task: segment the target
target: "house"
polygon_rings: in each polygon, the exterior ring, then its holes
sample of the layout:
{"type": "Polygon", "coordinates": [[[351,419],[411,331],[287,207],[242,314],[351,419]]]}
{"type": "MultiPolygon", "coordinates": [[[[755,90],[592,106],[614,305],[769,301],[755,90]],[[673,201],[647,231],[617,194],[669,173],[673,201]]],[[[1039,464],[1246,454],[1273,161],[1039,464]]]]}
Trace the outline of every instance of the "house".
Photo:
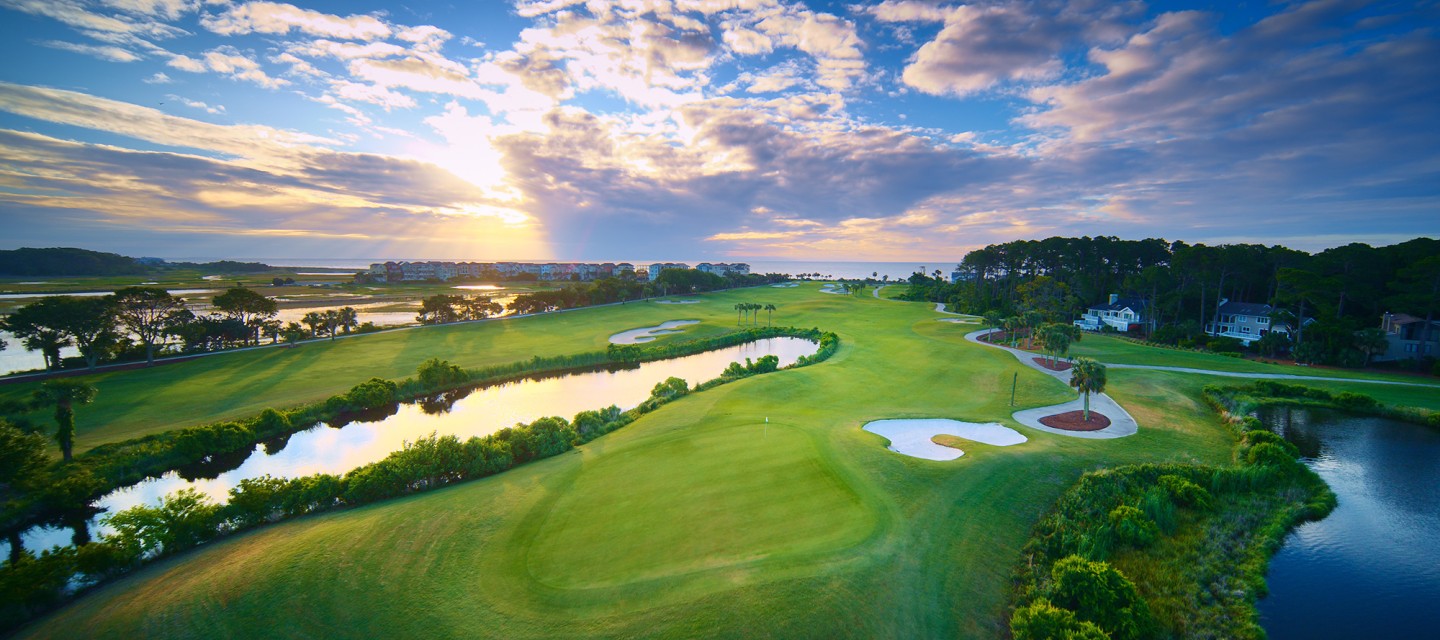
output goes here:
{"type": "MultiPolygon", "coordinates": [[[[1276,309],[1268,304],[1237,302],[1222,298],[1217,315],[1217,320],[1206,324],[1205,334],[1214,337],[1228,337],[1238,339],[1246,346],[1272,331],[1286,334],[1290,333],[1290,327],[1271,321],[1276,309]]],[[[1309,324],[1314,319],[1308,318],[1302,322],[1309,324]]]]}
{"type": "Polygon", "coordinates": [[[1091,305],[1081,319],[1074,321],[1074,325],[1089,331],[1098,331],[1107,326],[1117,331],[1125,332],[1143,323],[1144,300],[1133,298],[1122,298],[1117,294],[1110,294],[1107,303],[1091,305]]]}
{"type": "Polygon", "coordinates": [[[1388,346],[1385,352],[1372,357],[1376,361],[1392,361],[1433,357],[1440,353],[1440,320],[1431,320],[1429,324],[1429,333],[1427,337],[1425,319],[1402,313],[1387,313],[1382,316],[1380,328],[1385,331],[1388,346]]]}
{"type": "Polygon", "coordinates": [[[682,263],[653,263],[648,266],[649,280],[653,281],[657,280],[662,270],[667,269],[690,269],[689,265],[682,263]]]}

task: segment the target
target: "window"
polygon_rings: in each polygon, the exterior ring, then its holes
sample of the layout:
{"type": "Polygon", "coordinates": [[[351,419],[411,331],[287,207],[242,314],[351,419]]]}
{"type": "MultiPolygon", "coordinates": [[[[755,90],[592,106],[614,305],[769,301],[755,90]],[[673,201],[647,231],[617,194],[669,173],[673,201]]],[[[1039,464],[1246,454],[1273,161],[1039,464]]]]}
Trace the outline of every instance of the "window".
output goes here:
{"type": "Polygon", "coordinates": [[[1405,344],[1405,351],[1408,353],[1413,353],[1417,351],[1417,344],[1405,344]]]}
{"type": "Polygon", "coordinates": [[[1258,324],[1264,325],[1268,325],[1270,321],[1269,317],[1261,317],[1257,319],[1258,324]]]}

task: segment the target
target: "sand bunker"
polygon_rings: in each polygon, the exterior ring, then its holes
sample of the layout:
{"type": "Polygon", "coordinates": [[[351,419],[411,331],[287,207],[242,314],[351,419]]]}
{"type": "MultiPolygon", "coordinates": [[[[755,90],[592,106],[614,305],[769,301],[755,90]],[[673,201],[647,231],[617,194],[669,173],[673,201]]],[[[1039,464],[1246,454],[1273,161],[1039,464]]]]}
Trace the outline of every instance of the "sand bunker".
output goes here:
{"type": "Polygon", "coordinates": [[[965,319],[961,318],[941,318],[936,321],[942,322],[962,324],[978,324],[978,322],[974,320],[965,319]]]}
{"type": "Polygon", "coordinates": [[[956,459],[964,455],[963,451],[934,443],[932,439],[935,435],[946,434],[973,441],[996,446],[1009,446],[1026,442],[1028,438],[1014,430],[996,423],[972,423],[946,419],[890,419],[870,422],[862,428],[890,440],[889,450],[913,457],[939,461],[956,459]]]}
{"type": "Polygon", "coordinates": [[[700,323],[700,321],[692,320],[676,320],[665,322],[657,326],[637,328],[612,335],[609,340],[612,344],[634,344],[653,341],[657,336],[682,332],[677,328],[700,323]]]}
{"type": "Polygon", "coordinates": [[[825,284],[819,291],[823,293],[844,295],[848,295],[849,292],[846,291],[837,284],[825,284]]]}
{"type": "Polygon", "coordinates": [[[772,284],[771,287],[776,288],[790,288],[797,287],[800,285],[797,283],[780,283],[776,284],[772,284]]]}
{"type": "Polygon", "coordinates": [[[655,303],[660,304],[698,304],[701,300],[656,300],[655,303]]]}

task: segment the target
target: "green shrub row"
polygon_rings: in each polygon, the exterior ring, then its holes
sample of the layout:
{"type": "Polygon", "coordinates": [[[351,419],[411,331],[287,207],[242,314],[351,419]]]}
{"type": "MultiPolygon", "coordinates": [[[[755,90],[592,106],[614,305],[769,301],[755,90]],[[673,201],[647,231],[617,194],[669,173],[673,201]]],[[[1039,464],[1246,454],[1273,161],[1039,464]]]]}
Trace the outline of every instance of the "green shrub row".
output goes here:
{"type": "MultiPolygon", "coordinates": [[[[754,362],[734,363],[720,376],[689,389],[685,380],[673,377],[656,385],[648,399],[627,412],[615,406],[579,413],[571,420],[549,416],[463,441],[452,435],[421,438],[381,460],[352,470],[342,476],[323,474],[287,479],[267,476],[240,481],[225,505],[212,504],[200,493],[187,489],[168,496],[159,506],[142,505],[112,515],[106,520],[117,532],[87,544],[44,551],[38,555],[26,551],[0,569],[0,626],[13,628],[67,600],[67,586],[77,580],[91,587],[125,574],[154,559],[178,553],[222,535],[310,513],[360,505],[496,474],[525,463],[557,455],[615,430],[687,394],[778,369],[778,357],[765,356],[754,362]]],[[[523,372],[525,367],[504,366],[468,372],[443,361],[431,360],[421,365],[418,378],[398,384],[374,378],[325,403],[333,408],[359,408],[402,396],[409,385],[428,390],[523,372]]],[[[743,340],[725,336],[664,347],[635,355],[644,361],[686,354],[685,344],[701,344],[700,352],[757,339],[751,335],[806,337],[821,344],[816,354],[801,359],[789,369],[823,361],[839,347],[838,336],[827,331],[767,329],[739,332],[743,340]]],[[[556,359],[536,359],[529,363],[550,363],[556,359]]],[[[258,420],[279,412],[266,411],[258,420]]]]}
{"type": "Polygon", "coordinates": [[[1337,409],[1356,414],[1371,415],[1440,428],[1440,412],[1416,407],[1385,405],[1369,395],[1346,391],[1334,393],[1321,389],[1266,380],[1261,380],[1245,385],[1232,386],[1206,385],[1202,391],[1206,401],[1218,410],[1233,416],[1246,416],[1266,407],[1278,405],[1307,406],[1337,409]]]}

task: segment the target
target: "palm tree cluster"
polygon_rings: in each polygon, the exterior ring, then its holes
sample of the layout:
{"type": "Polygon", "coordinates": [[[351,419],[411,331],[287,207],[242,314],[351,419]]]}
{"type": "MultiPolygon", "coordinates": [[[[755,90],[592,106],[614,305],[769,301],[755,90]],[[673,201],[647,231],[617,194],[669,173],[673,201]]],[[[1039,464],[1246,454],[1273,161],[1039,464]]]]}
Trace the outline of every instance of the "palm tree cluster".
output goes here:
{"type": "Polygon", "coordinates": [[[1090,419],[1090,394],[1103,392],[1106,385],[1106,369],[1105,365],[1093,359],[1079,356],[1074,362],[1071,371],[1070,385],[1084,395],[1084,419],[1087,423],[1090,419]]]}
{"type": "Polygon", "coordinates": [[[347,335],[355,328],[359,326],[358,313],[354,308],[348,306],[337,310],[333,309],[322,312],[310,312],[301,318],[301,323],[309,327],[311,337],[316,337],[322,334],[328,334],[333,340],[342,328],[347,335]]]}
{"type": "Polygon", "coordinates": [[[747,316],[752,325],[758,323],[758,316],[757,312],[762,310],[767,312],[767,326],[770,326],[774,311],[777,310],[777,306],[773,304],[768,304],[762,305],[755,303],[737,303],[734,307],[737,311],[737,322],[744,323],[747,316]]]}

